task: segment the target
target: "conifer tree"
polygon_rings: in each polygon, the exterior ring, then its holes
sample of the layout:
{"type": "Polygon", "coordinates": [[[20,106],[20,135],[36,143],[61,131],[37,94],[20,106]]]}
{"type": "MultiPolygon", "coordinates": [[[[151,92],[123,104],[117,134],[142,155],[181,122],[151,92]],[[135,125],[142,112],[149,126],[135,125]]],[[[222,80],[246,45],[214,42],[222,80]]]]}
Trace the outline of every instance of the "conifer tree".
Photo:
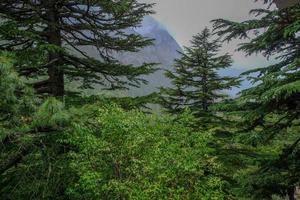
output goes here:
{"type": "Polygon", "coordinates": [[[131,51],[137,51],[138,49],[151,44],[151,40],[143,38],[128,29],[139,26],[144,16],[153,12],[151,10],[152,4],[140,3],[136,0],[122,0],[118,1],[104,0],[91,0],[31,0],[27,1],[21,0],[8,0],[0,2],[0,49],[15,52],[18,59],[16,65],[19,74],[29,79],[38,93],[61,97],[65,94],[65,79],[80,81],[83,88],[88,88],[93,86],[93,84],[101,84],[104,88],[123,89],[129,86],[136,86],[145,81],[139,76],[153,72],[153,64],[147,64],[137,67],[130,65],[123,65],[113,58],[116,52],[131,51]],[[99,54],[99,59],[91,58],[84,49],[88,46],[93,47],[99,54]]]}
{"type": "Polygon", "coordinates": [[[238,81],[232,77],[220,76],[218,70],[230,67],[232,61],[231,56],[227,54],[218,56],[221,45],[218,39],[213,39],[212,34],[208,28],[205,28],[202,32],[193,37],[191,41],[191,47],[185,47],[183,53],[181,53],[181,58],[175,61],[175,67],[174,71],[167,71],[166,76],[172,80],[173,88],[162,88],[162,104],[170,113],[179,113],[188,107],[196,117],[208,118],[211,113],[210,107],[217,101],[220,101],[228,96],[221,90],[229,89],[234,86],[238,85],[238,81]]]}
{"type": "Polygon", "coordinates": [[[2,128],[10,128],[20,124],[24,120],[28,117],[35,107],[34,93],[33,93],[32,89],[28,88],[24,82],[18,77],[18,75],[13,68],[14,56],[6,52],[0,52],[0,92],[1,90],[0,97],[0,133],[2,128]]]}
{"type": "Polygon", "coordinates": [[[243,182],[238,184],[249,190],[247,194],[255,199],[271,199],[274,194],[283,195],[288,195],[290,199],[294,199],[294,192],[295,186],[300,185],[299,176],[300,161],[299,163],[300,153],[299,121],[300,111],[300,75],[299,71],[300,61],[300,37],[299,33],[300,29],[300,4],[290,7],[278,10],[264,9],[258,9],[250,11],[256,18],[242,22],[237,22],[220,19],[214,20],[214,26],[220,36],[223,36],[225,40],[229,41],[236,38],[242,39],[251,38],[249,42],[242,43],[238,49],[249,55],[257,53],[261,53],[269,58],[271,56],[276,57],[277,63],[246,72],[244,75],[253,81],[254,85],[253,87],[242,92],[240,98],[226,106],[227,109],[240,113],[237,125],[239,134],[235,134],[236,138],[235,141],[240,141],[235,146],[243,146],[247,149],[254,149],[256,156],[246,157],[252,161],[246,163],[246,168],[242,175],[243,182]],[[249,145],[247,148],[243,145],[249,145]]]}

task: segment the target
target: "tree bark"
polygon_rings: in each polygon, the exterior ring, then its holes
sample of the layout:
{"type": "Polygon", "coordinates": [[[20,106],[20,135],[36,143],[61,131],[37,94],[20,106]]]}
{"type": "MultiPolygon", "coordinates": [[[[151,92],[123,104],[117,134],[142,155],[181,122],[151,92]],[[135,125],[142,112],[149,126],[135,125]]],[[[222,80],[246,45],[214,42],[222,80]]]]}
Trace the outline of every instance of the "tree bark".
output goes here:
{"type": "MultiPolygon", "coordinates": [[[[48,57],[48,62],[51,63],[48,67],[48,77],[49,75],[48,84],[50,96],[51,95],[55,97],[60,97],[60,98],[64,96],[64,73],[62,61],[60,53],[55,50],[54,51],[50,51],[48,57]]],[[[47,4],[49,9],[47,13],[48,24],[47,31],[48,40],[49,44],[54,45],[58,47],[62,47],[61,34],[60,30],[57,25],[61,22],[57,13],[58,8],[55,0],[47,0],[43,3],[47,4]]]]}
{"type": "Polygon", "coordinates": [[[288,194],[289,200],[296,200],[295,195],[295,187],[290,187],[288,190],[288,194]]]}
{"type": "MultiPolygon", "coordinates": [[[[203,74],[202,81],[202,87],[203,93],[205,96],[208,92],[207,83],[207,75],[205,74],[203,74]]],[[[206,97],[204,97],[202,103],[203,110],[206,112],[208,111],[208,102],[206,97]]]]}

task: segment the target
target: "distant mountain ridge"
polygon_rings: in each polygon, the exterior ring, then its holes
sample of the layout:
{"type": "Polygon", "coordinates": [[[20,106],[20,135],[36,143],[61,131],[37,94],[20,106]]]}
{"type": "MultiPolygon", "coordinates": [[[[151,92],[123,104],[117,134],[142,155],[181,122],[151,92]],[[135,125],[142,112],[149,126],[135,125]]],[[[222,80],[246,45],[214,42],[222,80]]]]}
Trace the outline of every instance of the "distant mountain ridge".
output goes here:
{"type": "Polygon", "coordinates": [[[164,76],[164,70],[171,69],[174,63],[175,59],[180,57],[178,51],[182,51],[180,46],[163,25],[160,24],[157,20],[150,16],[146,16],[144,20],[141,27],[134,29],[135,32],[145,37],[154,39],[154,44],[142,49],[138,52],[133,53],[129,52],[117,55],[117,59],[122,63],[127,64],[140,65],[144,63],[160,63],[157,67],[161,69],[150,75],[143,77],[144,79],[148,81],[148,85],[143,85],[139,88],[132,88],[127,92],[131,96],[139,96],[146,95],[158,91],[158,88],[164,86],[170,86],[170,80],[164,76]]]}
{"type": "MultiPolygon", "coordinates": [[[[165,71],[163,70],[171,70],[173,66],[175,59],[180,57],[180,54],[178,52],[182,51],[180,46],[163,25],[162,25],[154,18],[150,16],[146,16],[143,21],[140,27],[128,29],[128,33],[139,34],[146,38],[154,39],[153,44],[144,48],[137,52],[131,52],[117,53],[113,55],[115,59],[124,64],[131,64],[135,66],[139,66],[145,63],[161,63],[155,67],[159,68],[159,70],[152,74],[141,77],[149,82],[147,84],[141,84],[140,88],[131,87],[128,91],[120,92],[120,96],[144,96],[150,94],[154,92],[158,92],[160,87],[170,86],[170,80],[164,75],[165,71]]],[[[88,55],[94,58],[99,58],[99,54],[97,49],[92,46],[85,46],[79,48],[88,55]]],[[[85,91],[86,94],[95,94],[99,93],[102,89],[102,87],[98,85],[94,85],[95,89],[85,91]]]]}
{"type": "MultiPolygon", "coordinates": [[[[143,84],[138,88],[132,87],[128,90],[120,93],[121,96],[142,96],[150,94],[154,92],[158,92],[160,87],[167,87],[171,86],[171,82],[164,74],[166,70],[173,70],[174,65],[174,61],[176,58],[180,58],[180,54],[183,50],[178,43],[165,27],[161,24],[154,18],[150,16],[146,16],[143,21],[140,27],[133,29],[127,31],[133,33],[142,35],[144,37],[154,39],[153,45],[144,48],[137,52],[131,52],[119,53],[113,56],[123,64],[131,64],[137,66],[141,65],[144,63],[161,63],[156,67],[160,69],[152,74],[141,77],[149,82],[147,84],[143,84]]],[[[223,91],[231,95],[229,96],[234,96],[243,89],[250,87],[250,83],[244,81],[240,88],[233,88],[230,90],[223,91]]],[[[237,76],[244,71],[232,68],[220,71],[220,75],[231,76],[237,76]]],[[[99,57],[98,51],[93,47],[86,47],[82,49],[89,55],[95,58],[99,57]]],[[[95,89],[86,93],[93,94],[98,93],[102,90],[102,86],[96,86],[95,84],[95,89]]]]}
{"type": "MultiPolygon", "coordinates": [[[[170,81],[164,74],[164,70],[173,70],[174,65],[174,61],[176,58],[180,58],[180,54],[178,53],[183,51],[181,47],[164,26],[159,23],[156,19],[150,16],[146,16],[144,20],[141,27],[134,30],[136,33],[140,34],[145,37],[154,39],[154,44],[145,48],[138,52],[134,53],[129,53],[129,52],[118,55],[117,58],[121,63],[127,64],[140,65],[144,63],[152,63],[150,62],[158,63],[162,63],[158,67],[162,69],[154,73],[143,78],[148,81],[148,85],[143,85],[139,88],[132,88],[128,91],[128,95],[133,96],[141,96],[146,95],[150,93],[158,91],[158,87],[166,87],[171,86],[170,81]]],[[[218,73],[223,76],[234,76],[236,77],[246,70],[241,70],[233,68],[222,70],[218,73]]],[[[233,97],[237,95],[241,90],[249,87],[250,83],[245,80],[239,88],[233,88],[229,90],[223,91],[233,97]]]]}

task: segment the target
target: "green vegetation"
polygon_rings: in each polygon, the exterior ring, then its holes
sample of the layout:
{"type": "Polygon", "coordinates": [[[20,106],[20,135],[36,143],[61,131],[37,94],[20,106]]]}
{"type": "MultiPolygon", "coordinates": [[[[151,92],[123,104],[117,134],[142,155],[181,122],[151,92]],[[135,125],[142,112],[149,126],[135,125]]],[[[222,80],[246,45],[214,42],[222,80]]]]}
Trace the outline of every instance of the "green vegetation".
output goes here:
{"type": "Polygon", "coordinates": [[[256,34],[251,40],[240,45],[239,50],[245,52],[250,55],[256,53],[262,53],[267,57],[272,56],[277,58],[278,63],[249,71],[242,74],[252,81],[255,86],[242,92],[239,98],[222,107],[229,112],[233,112],[237,114],[238,120],[236,126],[237,130],[232,139],[235,141],[235,146],[239,146],[247,145],[246,149],[250,150],[256,155],[246,160],[240,160],[242,168],[234,175],[242,188],[238,188],[244,196],[246,190],[249,198],[257,199],[271,199],[272,195],[276,194],[284,196],[288,194],[290,199],[294,199],[294,193],[295,187],[300,185],[300,161],[299,163],[300,153],[299,119],[300,113],[300,87],[299,83],[300,77],[299,69],[300,47],[299,25],[300,9],[300,5],[296,4],[295,6],[273,11],[264,9],[252,10],[251,13],[257,16],[257,18],[239,23],[220,19],[214,21],[214,25],[218,34],[228,41],[237,38],[246,39],[251,33],[255,32],[256,34]]]}
{"type": "Polygon", "coordinates": [[[280,10],[262,9],[250,11],[256,18],[242,22],[235,22],[219,19],[213,21],[214,34],[207,29],[193,38],[191,47],[185,48],[181,59],[176,60],[175,70],[166,74],[172,79],[174,88],[163,88],[161,97],[158,101],[155,94],[136,98],[75,95],[64,90],[65,79],[56,79],[63,77],[81,81],[84,89],[96,83],[105,84],[100,77],[104,77],[115,90],[143,81],[138,76],[153,72],[152,63],[139,67],[121,65],[107,54],[98,60],[72,53],[78,43],[96,45],[103,54],[106,50],[133,51],[148,44],[152,41],[127,32],[123,29],[138,25],[143,17],[151,12],[151,4],[145,4],[134,1],[6,1],[0,3],[0,181],[0,200],[37,199],[119,200],[146,199],[257,200],[287,199],[294,200],[294,191],[300,184],[300,116],[300,8],[299,4],[280,10]],[[245,39],[238,50],[248,54],[261,53],[267,57],[276,57],[277,63],[246,72],[240,78],[252,80],[254,86],[243,91],[234,99],[227,99],[223,91],[239,84],[237,78],[220,76],[217,70],[229,67],[232,61],[230,55],[219,56],[220,40],[229,41],[236,38],[245,39]],[[146,108],[149,101],[162,103],[170,114],[151,114],[146,108]],[[89,30],[95,38],[76,38],[89,30]],[[49,34],[55,32],[61,43],[54,43],[49,34]],[[69,23],[64,20],[52,21],[54,16],[64,16],[60,19],[72,18],[69,23]],[[221,38],[213,41],[218,34],[221,38]],[[102,36],[106,41],[98,41],[102,36]]]}
{"type": "MultiPolygon", "coordinates": [[[[149,115],[137,110],[125,111],[115,104],[104,104],[100,102],[83,106],[76,108],[72,107],[68,109],[59,101],[51,97],[30,113],[26,119],[22,116],[22,122],[12,127],[4,127],[1,131],[0,199],[152,199],[192,199],[196,198],[209,199],[222,199],[225,195],[222,190],[224,184],[222,180],[214,175],[220,170],[221,164],[217,162],[215,157],[209,156],[214,150],[208,145],[212,138],[211,133],[197,132],[191,128],[190,123],[195,119],[187,112],[183,113],[174,124],[174,118],[170,116],[161,117],[153,115],[149,115]]],[[[10,82],[9,86],[13,87],[18,83],[10,82]]]]}
{"type": "Polygon", "coordinates": [[[151,40],[143,38],[139,35],[131,33],[128,29],[139,25],[145,16],[151,13],[152,4],[140,3],[136,0],[111,1],[60,1],[54,0],[28,1],[11,0],[0,2],[0,41],[1,39],[0,49],[16,53],[16,69],[21,77],[30,78],[32,86],[40,94],[47,94],[58,97],[65,96],[65,80],[76,81],[80,84],[81,88],[92,88],[94,84],[100,84],[104,88],[121,89],[125,89],[130,86],[134,86],[138,87],[140,83],[145,81],[140,76],[154,72],[153,64],[145,64],[141,66],[123,65],[112,57],[118,52],[127,51],[133,52],[141,48],[151,44],[151,40]],[[98,52],[98,58],[96,59],[87,54],[87,47],[98,52]]]}
{"type": "Polygon", "coordinates": [[[224,93],[224,89],[229,89],[234,86],[238,86],[239,82],[234,78],[226,76],[220,76],[217,71],[219,70],[230,67],[232,62],[231,56],[227,54],[220,56],[218,54],[221,47],[220,41],[217,39],[212,39],[212,34],[208,28],[205,28],[201,33],[193,37],[191,43],[192,47],[185,47],[184,52],[179,60],[177,58],[175,65],[175,72],[169,71],[166,72],[166,76],[172,80],[173,86],[172,88],[161,88],[162,97],[161,99],[162,105],[166,108],[168,112],[175,114],[181,113],[184,109],[189,108],[193,113],[196,118],[201,119],[199,123],[200,125],[205,126],[216,120],[217,116],[214,116],[211,107],[215,102],[220,101],[229,96],[224,93]]]}

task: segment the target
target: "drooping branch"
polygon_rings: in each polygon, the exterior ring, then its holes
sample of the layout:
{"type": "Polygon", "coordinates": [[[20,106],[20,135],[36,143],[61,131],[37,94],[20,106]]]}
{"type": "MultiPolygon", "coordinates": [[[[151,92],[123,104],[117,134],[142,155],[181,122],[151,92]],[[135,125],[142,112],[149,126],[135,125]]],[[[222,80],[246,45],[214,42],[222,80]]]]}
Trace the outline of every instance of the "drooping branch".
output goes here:
{"type": "Polygon", "coordinates": [[[118,87],[126,88],[132,85],[138,86],[140,82],[145,82],[138,76],[152,72],[151,65],[136,66],[122,65],[114,60],[114,56],[119,52],[135,52],[142,48],[151,44],[153,40],[144,38],[132,30],[140,25],[145,16],[152,13],[151,8],[154,4],[140,3],[135,0],[121,3],[112,1],[57,1],[53,0],[41,1],[24,1],[8,0],[10,1],[0,2],[0,15],[3,20],[0,24],[0,40],[5,41],[0,48],[12,51],[17,51],[21,55],[28,55],[32,56],[30,61],[21,61],[17,67],[20,74],[29,78],[36,76],[44,75],[48,76],[48,85],[37,83],[36,86],[37,91],[49,91],[55,95],[63,95],[64,75],[71,79],[79,78],[92,86],[92,83],[100,83],[104,80],[111,82],[111,85],[118,85],[118,87]],[[99,59],[91,58],[84,49],[86,47],[94,47],[98,52],[99,59]],[[3,30],[8,29],[12,30],[9,35],[3,30]],[[64,56],[72,52],[73,57],[64,56]],[[33,55],[38,53],[42,55],[39,57],[33,55]],[[84,56],[85,60],[80,57],[84,56]],[[41,84],[41,88],[37,87],[41,84]]]}

